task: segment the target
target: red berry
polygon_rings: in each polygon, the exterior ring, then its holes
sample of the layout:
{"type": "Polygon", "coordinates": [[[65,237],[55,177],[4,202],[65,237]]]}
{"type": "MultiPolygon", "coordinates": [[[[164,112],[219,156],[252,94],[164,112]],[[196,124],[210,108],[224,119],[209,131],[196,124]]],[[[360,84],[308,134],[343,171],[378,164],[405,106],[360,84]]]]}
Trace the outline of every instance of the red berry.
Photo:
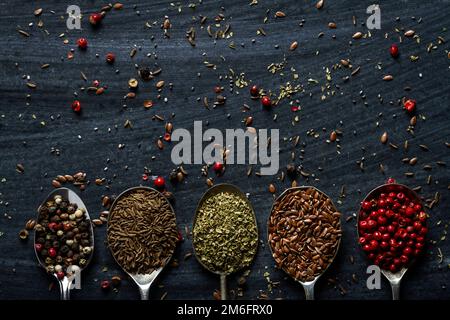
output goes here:
{"type": "Polygon", "coordinates": [[[362,202],[362,206],[361,204],[362,209],[366,210],[366,211],[370,209],[372,206],[371,202],[367,201],[362,202]]]}
{"type": "Polygon", "coordinates": [[[419,234],[423,236],[427,234],[428,230],[426,227],[422,227],[419,232],[419,234]]]}
{"type": "Polygon", "coordinates": [[[165,184],[165,180],[162,176],[158,176],[154,181],[154,186],[159,189],[160,189],[164,188],[165,184]]]}
{"type": "MultiPolygon", "coordinates": [[[[381,216],[380,215],[377,219],[377,221],[378,225],[382,226],[386,224],[387,223],[387,219],[385,217],[381,216]]],[[[381,230],[381,227],[380,228],[381,230]]]]}
{"type": "Polygon", "coordinates": [[[390,177],[391,178],[388,178],[386,183],[388,184],[392,184],[396,183],[396,180],[394,178],[390,177]]]}
{"type": "Polygon", "coordinates": [[[60,271],[56,273],[58,279],[62,280],[65,276],[65,273],[62,271],[60,271]]]}
{"type": "Polygon", "coordinates": [[[374,220],[369,219],[367,222],[367,225],[368,229],[373,229],[377,226],[377,222],[374,220]]]}
{"type": "Polygon", "coordinates": [[[363,244],[363,250],[367,252],[367,251],[371,251],[371,246],[369,244],[365,244],[364,246],[363,244]]]}
{"type": "Polygon", "coordinates": [[[359,227],[363,230],[367,229],[368,226],[367,221],[363,220],[359,222],[359,227]]]}
{"type": "Polygon", "coordinates": [[[103,280],[100,285],[101,285],[101,289],[104,290],[109,290],[110,288],[110,282],[107,280],[103,280]]]}
{"type": "Polygon", "coordinates": [[[251,96],[256,97],[259,95],[259,89],[257,85],[253,85],[252,87],[251,85],[250,92],[251,96]]]}
{"type": "Polygon", "coordinates": [[[391,225],[388,225],[387,230],[388,232],[392,234],[393,233],[394,233],[396,229],[395,226],[391,225]]]}
{"type": "Polygon", "coordinates": [[[403,254],[407,256],[410,256],[413,252],[412,248],[408,247],[407,247],[403,249],[403,254]]]}
{"type": "Polygon", "coordinates": [[[386,241],[381,241],[380,246],[382,249],[387,249],[389,247],[389,243],[386,241]]]}
{"type": "Polygon", "coordinates": [[[76,100],[74,102],[73,100],[72,107],[71,105],[73,111],[76,113],[82,112],[81,111],[81,105],[80,101],[76,100]]]}
{"type": "Polygon", "coordinates": [[[99,80],[93,80],[92,86],[93,85],[95,87],[99,87],[100,83],[99,80]]]}
{"type": "Polygon", "coordinates": [[[88,45],[88,43],[86,39],[84,38],[80,38],[77,40],[77,44],[80,49],[86,49],[88,45]]]}
{"type": "Polygon", "coordinates": [[[99,13],[92,13],[89,18],[89,23],[90,21],[91,25],[93,25],[95,26],[99,24],[103,18],[103,16],[99,13]]]}
{"type": "Polygon", "coordinates": [[[269,97],[268,96],[264,96],[261,98],[261,102],[263,106],[263,107],[267,108],[271,107],[272,103],[269,97]]]}
{"type": "Polygon", "coordinates": [[[416,101],[412,99],[409,99],[405,101],[403,105],[405,110],[409,113],[413,113],[415,111],[416,105],[416,101]]]}
{"type": "Polygon", "coordinates": [[[367,242],[365,237],[360,237],[359,239],[359,243],[362,245],[366,244],[366,242],[367,242]]]}
{"type": "Polygon", "coordinates": [[[405,215],[409,217],[412,217],[415,213],[415,212],[414,208],[410,207],[407,207],[405,211],[405,215]]]}
{"type": "Polygon", "coordinates": [[[215,162],[213,165],[213,169],[216,173],[220,173],[222,172],[224,167],[223,163],[219,162],[215,162]]]}
{"type": "Polygon", "coordinates": [[[408,264],[409,260],[408,256],[404,255],[402,255],[400,256],[400,260],[404,265],[408,264]]]}
{"type": "Polygon", "coordinates": [[[382,239],[382,235],[381,232],[377,231],[376,230],[373,234],[373,236],[375,240],[380,240],[382,239]]]}
{"type": "Polygon", "coordinates": [[[57,253],[57,252],[55,248],[52,247],[48,249],[48,255],[52,258],[56,257],[57,253]]]}
{"type": "Polygon", "coordinates": [[[397,271],[397,266],[395,264],[391,264],[389,267],[389,270],[394,273],[397,271]]]}
{"type": "Polygon", "coordinates": [[[425,222],[427,218],[427,214],[425,212],[421,211],[418,216],[420,222],[424,223],[425,222]]]}
{"type": "Polygon", "coordinates": [[[374,251],[378,249],[378,242],[375,240],[371,240],[370,243],[371,250],[374,251]]]}
{"type": "Polygon", "coordinates": [[[34,245],[36,252],[40,252],[43,248],[43,245],[39,243],[37,243],[34,245]]]}
{"type": "Polygon", "coordinates": [[[389,49],[390,53],[393,58],[397,58],[399,54],[399,50],[397,45],[396,44],[392,44],[389,49]]]}
{"type": "Polygon", "coordinates": [[[386,207],[387,204],[385,199],[379,199],[377,205],[378,203],[378,207],[386,207]]]}
{"type": "Polygon", "coordinates": [[[115,55],[112,53],[108,53],[106,56],[106,62],[110,64],[113,64],[115,60],[115,55]]]}

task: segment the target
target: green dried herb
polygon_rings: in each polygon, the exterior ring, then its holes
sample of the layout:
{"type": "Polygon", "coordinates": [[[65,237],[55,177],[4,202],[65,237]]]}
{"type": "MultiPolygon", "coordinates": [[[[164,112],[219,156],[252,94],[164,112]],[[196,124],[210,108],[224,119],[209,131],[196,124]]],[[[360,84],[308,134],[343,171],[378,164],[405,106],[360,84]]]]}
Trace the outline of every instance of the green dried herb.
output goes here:
{"type": "Polygon", "coordinates": [[[237,194],[226,192],[221,192],[205,200],[199,209],[193,229],[193,242],[196,254],[201,262],[211,271],[219,273],[224,273],[228,274],[249,265],[252,261],[257,249],[258,236],[256,222],[252,209],[246,201],[242,197],[237,194]]]}

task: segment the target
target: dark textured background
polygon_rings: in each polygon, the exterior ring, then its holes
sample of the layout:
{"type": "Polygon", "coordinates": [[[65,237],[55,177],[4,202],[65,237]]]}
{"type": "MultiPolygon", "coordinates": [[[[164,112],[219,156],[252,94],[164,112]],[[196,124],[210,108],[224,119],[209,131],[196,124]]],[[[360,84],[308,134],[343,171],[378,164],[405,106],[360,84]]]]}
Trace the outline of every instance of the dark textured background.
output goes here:
{"type": "MultiPolygon", "coordinates": [[[[297,164],[302,164],[305,170],[315,174],[316,180],[299,178],[299,184],[313,184],[328,193],[338,205],[345,218],[355,213],[364,194],[391,176],[411,186],[424,185],[420,194],[427,198],[440,191],[441,202],[431,212],[429,239],[438,241],[436,245],[429,245],[426,254],[405,277],[402,287],[402,298],[438,299],[450,297],[449,241],[439,241],[449,221],[449,167],[435,165],[437,160],[449,162],[449,149],[444,145],[449,139],[449,43],[440,45],[430,53],[425,52],[429,43],[437,44],[437,37],[450,38],[447,31],[450,9],[449,1],[385,1],[381,3],[382,30],[372,32],[372,38],[349,42],[354,32],[368,30],[359,24],[366,19],[367,1],[326,1],[324,9],[318,12],[311,1],[276,1],[260,0],[257,6],[249,7],[249,1],[205,1],[193,11],[184,0],[181,14],[167,1],[147,1],[136,6],[126,3],[124,10],[111,12],[98,30],[92,30],[85,17],[82,22],[83,30],[67,32],[63,15],[68,4],[64,1],[11,1],[0,2],[0,181],[0,265],[0,299],[59,299],[58,289],[48,290],[51,279],[37,266],[31,241],[21,242],[17,235],[27,219],[35,216],[36,208],[52,189],[51,180],[54,175],[87,171],[88,178],[107,177],[111,190],[91,184],[81,195],[94,219],[102,209],[100,199],[102,194],[117,194],[127,188],[142,183],[141,175],[145,166],[155,174],[167,175],[174,166],[170,162],[170,147],[158,151],[153,141],[164,132],[163,123],[151,120],[155,113],[168,117],[175,112],[174,127],[192,129],[194,120],[208,120],[211,128],[242,128],[242,103],[250,104],[255,128],[281,128],[280,137],[300,136],[307,146],[296,146],[297,164]],[[195,99],[205,96],[214,99],[213,86],[222,84],[228,90],[228,80],[218,81],[218,74],[226,75],[229,68],[246,73],[246,78],[268,89],[274,89],[291,78],[289,67],[295,67],[307,92],[298,95],[303,109],[296,114],[292,113],[286,101],[270,112],[261,110],[260,104],[249,99],[248,88],[240,90],[240,95],[225,93],[227,101],[225,106],[208,111],[195,99]],[[127,102],[128,108],[124,109],[122,97],[127,91],[127,80],[136,74],[135,64],[152,66],[156,62],[164,70],[159,78],[174,84],[173,91],[162,90],[169,103],[156,100],[155,82],[141,84],[137,98],[127,102]],[[202,15],[210,20],[219,13],[221,5],[234,34],[231,39],[214,42],[192,17],[202,15]],[[321,102],[321,87],[325,82],[325,67],[331,67],[343,58],[350,58],[354,66],[361,65],[361,72],[345,84],[341,78],[351,72],[345,69],[332,71],[333,85],[341,86],[335,95],[321,102]],[[405,131],[409,118],[395,102],[406,94],[418,100],[418,113],[427,118],[418,122],[415,138],[405,131]],[[399,40],[394,28],[414,29],[420,35],[421,44],[407,38],[400,46],[401,58],[393,61],[388,52],[389,45],[399,40]],[[78,90],[95,78],[109,87],[104,95],[97,96],[78,90]],[[379,136],[385,131],[389,132],[390,141],[402,145],[405,139],[410,140],[410,151],[394,150],[380,143],[379,136]],[[284,54],[287,60],[286,77],[274,76],[265,69],[269,63],[282,61],[284,54]],[[333,127],[342,130],[340,155],[336,151],[336,145],[324,143],[333,127]],[[159,26],[165,14],[172,20],[171,39],[164,39],[159,26]],[[192,24],[197,29],[197,46],[193,49],[185,39],[185,32],[192,24]],[[84,108],[81,116],[74,114],[70,108],[75,90],[84,108]],[[73,44],[80,35],[89,38],[89,49],[81,53],[73,44]],[[37,28],[33,10],[43,6],[44,29],[37,28]],[[114,67],[104,64],[104,55],[112,50],[118,58],[114,67]],[[34,91],[26,87],[22,75],[29,75],[38,86],[34,91]],[[402,163],[401,158],[417,156],[419,161],[414,168],[402,163]],[[152,98],[156,106],[146,111],[141,102],[152,98]],[[132,60],[128,55],[134,44],[142,48],[132,60]],[[379,79],[386,73],[394,74],[394,82],[384,82],[379,79]],[[296,52],[288,52],[288,46],[294,40],[300,41],[296,52]],[[273,19],[276,10],[283,10],[288,16],[283,19],[273,19]],[[204,59],[217,64],[217,71],[203,66],[204,59]],[[366,171],[361,171],[355,162],[364,156],[366,171]],[[19,27],[30,32],[32,37],[25,38],[16,31],[19,27]],[[25,165],[25,173],[20,174],[15,170],[17,162],[25,165]],[[133,130],[122,128],[126,118],[133,122],[133,130]],[[438,264],[437,246],[445,256],[443,264],[438,264]],[[159,21],[152,30],[145,27],[145,21],[159,21]],[[67,61],[69,48],[75,48],[75,59],[67,61]],[[335,30],[327,29],[328,21],[335,21],[339,27],[335,30]],[[343,184],[347,191],[346,197],[337,202],[343,184]],[[309,128],[319,133],[318,139],[306,135],[309,128]],[[257,36],[256,31],[261,26],[267,33],[266,37],[257,36]],[[267,9],[271,9],[268,24],[262,25],[267,9]],[[307,84],[307,78],[319,79],[320,85],[307,84]],[[61,150],[60,157],[50,153],[52,146],[61,150]],[[415,178],[405,178],[405,171],[415,171],[415,178]],[[295,114],[301,118],[296,126],[290,125],[295,114]],[[70,44],[63,44],[60,33],[65,33],[70,44]],[[378,169],[380,162],[387,168],[384,176],[378,169]],[[421,169],[424,164],[432,165],[431,173],[421,169]],[[432,185],[426,185],[427,174],[433,175],[432,185]],[[358,27],[352,26],[352,14],[358,18],[358,27]],[[419,55],[418,62],[410,62],[409,55],[419,55]],[[80,77],[81,70],[90,81],[86,84],[80,77]],[[232,40],[237,44],[236,51],[227,46],[232,40]],[[425,153],[418,144],[426,144],[430,150],[425,153]],[[50,63],[49,69],[39,69],[43,63],[50,63]],[[156,51],[158,58],[145,56],[156,51]],[[302,18],[306,20],[303,28],[298,25],[302,18]],[[383,95],[384,103],[379,102],[377,94],[383,95]],[[376,70],[377,63],[382,63],[383,70],[376,70]],[[273,113],[279,114],[276,122],[272,121],[273,113]],[[412,90],[405,93],[404,86],[410,86],[412,90]],[[127,145],[118,151],[118,143],[127,145]],[[304,160],[298,159],[302,148],[304,160]]],[[[356,229],[353,221],[343,222],[344,234],[338,258],[316,286],[317,299],[390,299],[390,290],[384,279],[381,290],[368,290],[365,285],[367,262],[356,243],[356,229]],[[336,286],[327,282],[331,277],[348,292],[343,296],[336,286]],[[351,281],[353,273],[359,280],[356,284],[351,281]]],[[[191,251],[191,241],[187,239],[176,249],[180,267],[164,270],[151,292],[151,298],[158,299],[166,292],[169,299],[210,299],[220,280],[203,270],[194,258],[183,260],[184,255],[191,251]]],[[[121,272],[104,244],[106,227],[95,229],[96,245],[94,261],[83,274],[83,290],[72,293],[73,299],[139,299],[137,288],[126,276],[118,293],[103,293],[98,282],[121,272]]],[[[248,279],[245,297],[252,299],[268,289],[264,272],[280,284],[269,294],[270,298],[304,299],[302,287],[275,269],[267,246],[261,245],[248,279]]],[[[281,190],[289,186],[289,181],[280,182],[274,177],[245,177],[246,166],[228,166],[225,175],[215,181],[233,183],[249,194],[256,211],[262,243],[266,242],[266,222],[272,201],[266,187],[272,182],[281,190]]],[[[191,225],[195,207],[206,187],[198,166],[186,166],[190,176],[180,185],[168,187],[176,196],[176,212],[180,229],[191,225]]],[[[291,143],[281,143],[280,165],[283,169],[288,162],[293,148],[291,143]]],[[[77,1],[85,14],[99,9],[104,4],[97,1],[77,1]]],[[[237,275],[229,278],[229,288],[237,287],[237,275]]]]}

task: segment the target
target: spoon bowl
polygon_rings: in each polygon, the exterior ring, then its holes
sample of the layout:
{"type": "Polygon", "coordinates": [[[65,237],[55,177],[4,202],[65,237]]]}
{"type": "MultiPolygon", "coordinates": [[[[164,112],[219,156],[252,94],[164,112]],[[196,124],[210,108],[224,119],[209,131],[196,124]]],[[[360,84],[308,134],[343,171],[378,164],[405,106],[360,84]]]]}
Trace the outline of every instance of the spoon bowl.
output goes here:
{"type": "MultiPolygon", "coordinates": [[[[207,190],[203,195],[200,200],[197,206],[194,218],[193,225],[195,227],[199,212],[202,207],[204,202],[208,199],[220,193],[225,192],[230,193],[236,195],[244,201],[251,210],[256,228],[256,232],[258,233],[256,218],[255,213],[253,207],[251,203],[248,199],[237,186],[230,184],[223,183],[215,185],[207,190]]],[[[194,244],[193,251],[195,256],[200,265],[209,271],[220,276],[220,284],[221,300],[227,300],[226,278],[230,273],[223,272],[219,272],[211,269],[202,262],[197,253],[194,244]]],[[[256,256],[256,249],[254,254],[256,256]]],[[[239,270],[234,270],[235,272],[239,270]]]]}
{"type": "MultiPolygon", "coordinates": [[[[335,251],[333,256],[330,262],[322,272],[318,275],[311,281],[301,281],[297,279],[290,274],[286,270],[282,269],[297,282],[301,284],[304,289],[305,293],[306,300],[314,300],[314,288],[315,284],[320,277],[326,272],[334,260],[340,247],[341,237],[339,237],[335,251]]],[[[292,187],[288,188],[276,198],[272,206],[268,220],[267,224],[267,228],[268,232],[267,237],[269,240],[269,233],[270,219],[273,213],[276,203],[280,200],[286,195],[292,192],[300,190],[304,190],[313,189],[317,191],[323,195],[330,200],[332,206],[336,209],[336,207],[330,197],[326,194],[320,190],[315,187],[311,186],[300,186],[296,187],[292,187]]],[[[270,241],[268,240],[268,244],[272,257],[274,253],[270,241]]]]}
{"type": "MultiPolygon", "coordinates": [[[[362,203],[376,198],[382,193],[396,192],[396,193],[400,192],[404,193],[407,197],[423,206],[422,201],[418,195],[413,190],[406,186],[401,184],[395,183],[391,183],[387,184],[384,184],[377,187],[368,193],[362,202],[357,216],[357,226],[358,238],[360,234],[359,220],[360,222],[360,214],[363,210],[362,203]]],[[[408,270],[409,266],[414,262],[412,260],[407,267],[404,267],[395,273],[384,269],[380,268],[381,272],[386,278],[390,283],[392,292],[392,296],[393,300],[400,300],[400,284],[403,277],[408,270]]]]}
{"type": "MultiPolygon", "coordinates": [[[[169,257],[163,261],[162,266],[158,268],[156,268],[151,272],[146,274],[132,273],[128,272],[119,262],[112,251],[110,245],[109,245],[111,253],[116,262],[123,270],[126,273],[131,277],[138,287],[140,292],[141,300],[149,300],[149,292],[150,288],[154,281],[168,263],[172,256],[173,252],[169,257]]],[[[117,196],[110,208],[110,214],[108,218],[108,231],[109,229],[111,213],[114,211],[119,199],[134,191],[139,190],[144,190],[151,191],[160,193],[158,191],[150,187],[139,186],[127,189],[117,196]]],[[[173,208],[169,201],[161,194],[161,196],[167,203],[172,213],[176,218],[175,213],[173,208]]]]}
{"type": "MultiPolygon", "coordinates": [[[[75,192],[70,189],[66,188],[59,188],[52,191],[46,198],[38,208],[38,212],[37,221],[39,221],[40,213],[41,209],[48,201],[53,201],[54,197],[58,195],[70,203],[76,204],[80,209],[84,209],[87,223],[89,221],[89,228],[91,248],[92,249],[88,259],[86,263],[83,267],[75,266],[71,266],[71,273],[65,275],[62,279],[58,278],[57,273],[53,271],[52,275],[57,279],[60,289],[60,295],[62,300],[70,300],[70,291],[72,287],[73,280],[80,281],[81,279],[81,273],[89,264],[92,259],[93,255],[94,247],[94,236],[92,224],[90,221],[89,213],[85,205],[79,196],[75,192]]],[[[42,259],[34,246],[34,251],[37,259],[40,265],[45,269],[47,269],[45,263],[42,259]]],[[[36,235],[36,231],[34,234],[34,244],[37,240],[36,235]]]]}

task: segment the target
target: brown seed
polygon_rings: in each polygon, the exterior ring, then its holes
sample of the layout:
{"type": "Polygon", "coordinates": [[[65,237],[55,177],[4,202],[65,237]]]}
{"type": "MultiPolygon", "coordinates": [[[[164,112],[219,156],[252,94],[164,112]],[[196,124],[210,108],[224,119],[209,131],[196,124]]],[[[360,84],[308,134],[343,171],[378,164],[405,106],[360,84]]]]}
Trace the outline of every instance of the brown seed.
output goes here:
{"type": "Polygon", "coordinates": [[[101,88],[96,89],[96,95],[100,95],[104,93],[105,89],[104,87],[99,87],[101,88]]]}
{"type": "Polygon", "coordinates": [[[269,187],[269,192],[271,193],[275,193],[276,191],[276,189],[274,185],[272,184],[270,184],[269,187]]]}
{"type": "Polygon", "coordinates": [[[166,122],[165,129],[167,133],[171,133],[173,129],[173,124],[169,122],[167,124],[166,122]]]}
{"type": "Polygon", "coordinates": [[[107,196],[103,196],[102,201],[102,205],[103,207],[107,207],[110,203],[110,198],[107,196]]]}
{"type": "Polygon", "coordinates": [[[120,286],[121,282],[121,277],[118,275],[116,275],[111,278],[111,280],[112,286],[116,288],[120,286]]]}
{"type": "Polygon", "coordinates": [[[159,89],[160,89],[164,86],[165,82],[166,81],[160,80],[162,81],[158,81],[156,84],[156,88],[159,89]]]}
{"type": "Polygon", "coordinates": [[[247,126],[251,126],[253,122],[253,117],[250,116],[246,118],[245,121],[245,125],[247,126]]]}
{"type": "Polygon", "coordinates": [[[134,89],[138,87],[138,80],[134,78],[130,78],[128,82],[129,88],[134,89]]]}
{"type": "Polygon", "coordinates": [[[336,141],[337,137],[337,135],[336,131],[333,130],[330,134],[330,141],[332,142],[336,141]]]}
{"type": "Polygon", "coordinates": [[[358,39],[362,38],[363,34],[362,32],[357,32],[353,34],[352,38],[354,39],[358,39]]]}
{"type": "Polygon", "coordinates": [[[411,165],[415,165],[417,163],[418,159],[417,157],[413,157],[415,158],[411,158],[409,161],[410,166],[411,165]]]}
{"type": "Polygon", "coordinates": [[[211,178],[207,178],[206,183],[208,187],[212,187],[213,185],[213,180],[211,178]]]}
{"type": "Polygon", "coordinates": [[[42,14],[43,10],[42,8],[39,8],[35,10],[34,13],[35,16],[40,16],[42,14]]]}
{"type": "Polygon", "coordinates": [[[297,41],[293,41],[295,42],[292,42],[289,49],[291,50],[289,51],[293,51],[296,50],[298,46],[298,42],[297,41]]]}
{"type": "Polygon", "coordinates": [[[215,290],[213,293],[213,296],[214,300],[219,301],[221,300],[221,294],[219,290],[215,290]]]}
{"type": "Polygon", "coordinates": [[[20,173],[24,173],[25,169],[23,165],[19,163],[19,164],[16,165],[16,171],[20,173]]]}
{"type": "Polygon", "coordinates": [[[426,145],[420,144],[419,147],[424,151],[429,151],[429,149],[426,145]]]}
{"type": "Polygon", "coordinates": [[[103,179],[99,178],[95,179],[95,184],[98,185],[102,185],[103,183],[103,179]]]}
{"type": "Polygon", "coordinates": [[[409,30],[405,32],[404,35],[406,37],[410,37],[414,36],[415,32],[414,30],[409,30]]]}
{"type": "Polygon", "coordinates": [[[385,81],[389,81],[393,80],[393,76],[391,75],[385,75],[382,79],[385,81]]]}
{"type": "Polygon", "coordinates": [[[92,222],[95,226],[99,226],[103,224],[102,220],[98,219],[93,219],[92,222]]]}
{"type": "Polygon", "coordinates": [[[117,10],[121,10],[123,8],[123,4],[121,3],[115,3],[113,6],[114,9],[117,10]]]}
{"type": "Polygon", "coordinates": [[[167,18],[166,17],[163,23],[163,29],[167,30],[171,28],[171,23],[169,19],[167,18]]]}
{"type": "Polygon", "coordinates": [[[28,230],[33,230],[36,225],[36,220],[32,219],[30,219],[26,222],[25,227],[25,229],[28,230]]]}
{"type": "Polygon", "coordinates": [[[151,109],[149,108],[153,107],[153,103],[152,100],[145,100],[143,103],[143,104],[146,109],[151,109]]]}
{"type": "Polygon", "coordinates": [[[164,145],[162,140],[160,139],[158,139],[157,142],[157,146],[161,151],[164,147],[164,145]]]}
{"type": "Polygon", "coordinates": [[[332,29],[336,29],[337,27],[336,23],[334,22],[329,22],[328,25],[329,28],[332,29]]]}
{"type": "Polygon", "coordinates": [[[349,60],[341,59],[340,61],[341,65],[345,67],[349,67],[349,60]]]}
{"type": "Polygon", "coordinates": [[[286,16],[286,15],[285,13],[281,11],[277,11],[275,14],[275,17],[280,18],[282,18],[286,16]]]}
{"type": "Polygon", "coordinates": [[[26,84],[29,88],[34,89],[38,86],[34,83],[32,82],[27,82],[27,84],[26,84]]]}
{"type": "Polygon", "coordinates": [[[61,187],[61,183],[59,181],[55,180],[52,181],[52,186],[55,188],[59,188],[61,187]]]}
{"type": "Polygon", "coordinates": [[[381,135],[380,140],[380,142],[384,144],[386,144],[386,143],[388,140],[388,136],[387,132],[385,132],[381,135]]]}
{"type": "Polygon", "coordinates": [[[134,99],[136,96],[137,95],[133,92],[129,92],[126,94],[126,98],[129,99],[134,99]]]}
{"type": "Polygon", "coordinates": [[[324,0],[320,0],[315,4],[317,5],[315,5],[318,10],[322,9],[324,5],[324,0]]]}
{"type": "Polygon", "coordinates": [[[57,180],[59,182],[63,183],[67,182],[67,180],[65,176],[61,175],[56,175],[58,176],[54,179],[57,180]]]}
{"type": "Polygon", "coordinates": [[[29,233],[27,230],[23,229],[19,232],[19,237],[21,240],[25,240],[28,239],[29,233]]]}
{"type": "Polygon", "coordinates": [[[411,126],[415,126],[417,122],[417,118],[418,117],[414,116],[410,119],[410,124],[411,126]]]}

